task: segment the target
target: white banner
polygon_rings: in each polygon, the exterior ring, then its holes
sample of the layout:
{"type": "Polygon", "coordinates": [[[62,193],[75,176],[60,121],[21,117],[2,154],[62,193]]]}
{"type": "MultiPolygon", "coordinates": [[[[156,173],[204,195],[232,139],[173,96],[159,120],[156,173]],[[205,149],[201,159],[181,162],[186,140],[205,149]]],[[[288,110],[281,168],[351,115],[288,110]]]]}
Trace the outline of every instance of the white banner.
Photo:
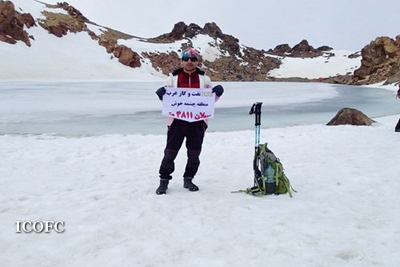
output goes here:
{"type": "Polygon", "coordinates": [[[166,87],[166,93],[163,97],[163,104],[162,115],[179,119],[191,122],[203,120],[214,117],[214,111],[215,97],[213,93],[211,88],[178,88],[166,87]]]}

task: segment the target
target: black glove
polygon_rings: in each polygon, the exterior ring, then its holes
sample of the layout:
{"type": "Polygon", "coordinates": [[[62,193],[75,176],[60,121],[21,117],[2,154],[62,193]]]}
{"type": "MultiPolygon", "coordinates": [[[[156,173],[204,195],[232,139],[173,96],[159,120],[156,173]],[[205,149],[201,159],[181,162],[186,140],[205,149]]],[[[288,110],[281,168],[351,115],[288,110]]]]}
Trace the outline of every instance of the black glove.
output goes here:
{"type": "Polygon", "coordinates": [[[157,90],[155,93],[159,96],[157,97],[161,100],[163,100],[163,96],[166,92],[166,91],[165,87],[162,87],[158,89],[157,90]]]}
{"type": "Polygon", "coordinates": [[[218,86],[213,87],[212,92],[216,94],[216,96],[220,97],[223,93],[224,91],[223,87],[220,85],[216,85],[218,86]]]}

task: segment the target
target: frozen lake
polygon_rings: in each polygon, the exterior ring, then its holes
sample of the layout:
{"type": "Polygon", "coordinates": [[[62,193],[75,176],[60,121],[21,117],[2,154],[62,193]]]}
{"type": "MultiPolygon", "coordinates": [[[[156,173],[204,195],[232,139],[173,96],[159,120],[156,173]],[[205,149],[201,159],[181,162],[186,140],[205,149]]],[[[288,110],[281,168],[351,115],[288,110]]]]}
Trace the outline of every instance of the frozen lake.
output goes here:
{"type": "MultiPolygon", "coordinates": [[[[131,134],[135,133],[148,134],[165,134],[166,130],[165,118],[161,114],[161,103],[155,94],[155,90],[164,84],[157,82],[2,82],[0,86],[0,134],[41,134],[74,135],[131,134]]],[[[249,115],[250,106],[255,102],[263,102],[262,115],[262,128],[278,127],[303,124],[326,123],[343,107],[356,108],[372,118],[400,113],[400,106],[396,101],[393,92],[374,88],[334,85],[319,83],[294,83],[228,82],[222,83],[226,92],[216,104],[215,117],[209,121],[209,131],[226,131],[249,130],[254,129],[254,117],[249,115]]]]}

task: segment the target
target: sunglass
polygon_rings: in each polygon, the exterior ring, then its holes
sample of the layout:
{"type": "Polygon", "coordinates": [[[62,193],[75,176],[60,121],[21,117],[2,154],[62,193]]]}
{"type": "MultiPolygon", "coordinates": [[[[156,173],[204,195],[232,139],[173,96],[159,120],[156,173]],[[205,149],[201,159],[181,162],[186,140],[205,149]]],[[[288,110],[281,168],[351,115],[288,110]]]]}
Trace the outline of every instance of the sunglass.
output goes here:
{"type": "Polygon", "coordinates": [[[190,61],[189,60],[190,58],[191,62],[195,62],[199,60],[194,56],[190,56],[192,57],[183,57],[182,60],[186,62],[190,61]]]}

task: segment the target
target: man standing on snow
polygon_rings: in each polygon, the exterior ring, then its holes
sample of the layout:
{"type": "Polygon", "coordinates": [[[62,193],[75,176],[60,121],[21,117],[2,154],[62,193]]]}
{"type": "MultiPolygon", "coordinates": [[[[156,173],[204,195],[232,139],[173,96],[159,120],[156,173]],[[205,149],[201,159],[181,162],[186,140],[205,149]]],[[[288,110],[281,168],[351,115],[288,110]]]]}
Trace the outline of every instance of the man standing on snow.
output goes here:
{"type": "Polygon", "coordinates": [[[399,81],[398,87],[397,96],[396,97],[400,99],[400,83],[399,81]]]}
{"type": "MultiPolygon", "coordinates": [[[[395,132],[400,132],[400,118],[396,126],[395,127],[395,132]]],[[[397,98],[399,98],[400,100],[400,82],[398,85],[397,98]]]]}
{"type": "MultiPolygon", "coordinates": [[[[198,170],[200,163],[199,157],[201,152],[204,137],[207,127],[207,120],[202,120],[193,122],[189,122],[174,118],[168,116],[167,121],[168,130],[167,133],[167,140],[163,158],[159,170],[160,184],[156,191],[156,195],[165,194],[168,187],[169,182],[172,178],[171,174],[175,171],[174,161],[182,145],[186,137],[187,162],[183,178],[183,187],[191,191],[197,191],[200,189],[192,181],[198,170]]],[[[189,47],[184,50],[182,54],[182,66],[170,74],[166,82],[166,87],[183,88],[211,88],[212,86],[210,78],[206,76],[204,72],[198,68],[200,57],[199,53],[193,48],[189,47]]],[[[224,91],[222,85],[217,85],[211,89],[215,96],[215,101],[217,101],[224,91]]],[[[155,91],[161,101],[167,89],[164,86],[155,91]]]]}

